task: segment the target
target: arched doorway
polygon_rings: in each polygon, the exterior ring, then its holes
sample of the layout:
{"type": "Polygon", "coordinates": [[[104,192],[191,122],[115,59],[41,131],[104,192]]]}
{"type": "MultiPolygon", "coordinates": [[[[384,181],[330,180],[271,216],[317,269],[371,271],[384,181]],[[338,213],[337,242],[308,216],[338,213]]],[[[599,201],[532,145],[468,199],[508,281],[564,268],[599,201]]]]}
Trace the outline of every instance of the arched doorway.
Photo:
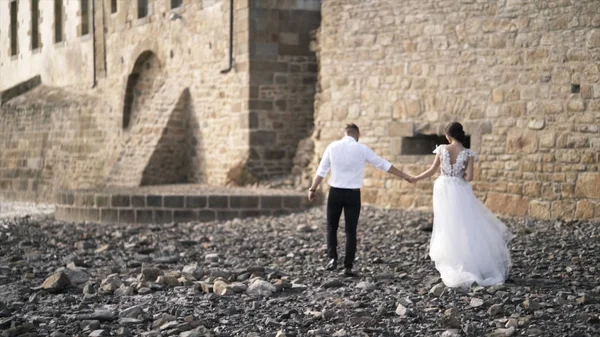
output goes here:
{"type": "Polygon", "coordinates": [[[139,113],[144,105],[148,103],[149,99],[153,94],[157,88],[157,80],[160,76],[161,68],[159,61],[154,52],[148,50],[141,53],[137,58],[131,72],[128,76],[124,98],[122,124],[123,130],[130,130],[132,126],[139,117],[139,113]]]}

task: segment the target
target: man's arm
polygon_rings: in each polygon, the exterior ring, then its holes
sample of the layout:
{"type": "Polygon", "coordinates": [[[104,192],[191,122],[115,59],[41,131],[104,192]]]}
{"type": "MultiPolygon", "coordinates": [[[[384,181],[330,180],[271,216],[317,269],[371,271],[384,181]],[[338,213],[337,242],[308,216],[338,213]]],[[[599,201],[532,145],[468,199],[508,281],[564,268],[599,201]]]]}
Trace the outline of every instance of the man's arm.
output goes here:
{"type": "Polygon", "coordinates": [[[389,173],[395,175],[412,183],[413,181],[413,177],[407,174],[396,168],[388,161],[378,156],[374,151],[367,147],[366,148],[367,153],[366,158],[367,162],[371,163],[372,165],[389,173]]]}
{"type": "Polygon", "coordinates": [[[396,168],[392,165],[388,171],[387,172],[397,176],[408,181],[408,182],[412,183],[415,181],[413,176],[407,174],[396,168]]]}
{"type": "Polygon", "coordinates": [[[330,146],[328,146],[325,151],[323,157],[320,162],[318,169],[312,184],[308,192],[308,198],[310,202],[315,198],[316,191],[322,181],[327,174],[330,168],[331,163],[330,162],[330,146]]]}

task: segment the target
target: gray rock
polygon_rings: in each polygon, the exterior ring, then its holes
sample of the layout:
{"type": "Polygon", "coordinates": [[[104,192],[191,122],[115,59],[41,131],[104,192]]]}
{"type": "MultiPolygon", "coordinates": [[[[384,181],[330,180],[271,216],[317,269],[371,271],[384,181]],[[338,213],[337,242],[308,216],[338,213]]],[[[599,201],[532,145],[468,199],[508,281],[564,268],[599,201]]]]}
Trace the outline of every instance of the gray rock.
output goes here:
{"type": "Polygon", "coordinates": [[[332,279],[324,282],[321,286],[322,287],[327,289],[328,288],[336,288],[343,287],[344,285],[344,283],[338,279],[332,279]]]}
{"type": "Polygon", "coordinates": [[[99,329],[101,330],[96,330],[92,331],[89,335],[89,337],[99,337],[110,336],[110,334],[105,330],[103,330],[99,329]]]}
{"type": "Polygon", "coordinates": [[[266,297],[270,296],[276,292],[277,291],[276,287],[269,282],[267,281],[257,279],[249,286],[246,292],[248,295],[255,296],[262,296],[266,297]]]}
{"type": "Polygon", "coordinates": [[[490,306],[488,310],[488,314],[491,316],[495,316],[499,315],[503,313],[503,306],[500,304],[495,304],[491,306],[490,306]]]}
{"type": "Polygon", "coordinates": [[[46,291],[54,293],[62,291],[66,288],[71,285],[68,275],[63,271],[58,271],[51,275],[43,282],[42,287],[46,291]]]}
{"type": "Polygon", "coordinates": [[[362,281],[364,282],[359,282],[356,286],[356,288],[366,290],[373,290],[377,288],[375,284],[362,281]]]}
{"type": "Polygon", "coordinates": [[[494,337],[509,337],[514,335],[516,331],[514,327],[509,327],[511,328],[500,328],[495,330],[490,334],[487,336],[494,337]]]}
{"type": "Polygon", "coordinates": [[[442,283],[438,284],[437,284],[430,289],[429,293],[433,295],[434,296],[439,297],[444,293],[445,287],[442,283]]]}
{"type": "Polygon", "coordinates": [[[199,267],[197,263],[192,263],[194,264],[189,264],[183,267],[182,271],[180,272],[183,274],[191,275],[193,277],[197,280],[201,280],[204,275],[204,274],[203,270],[199,267]]]}
{"type": "Polygon", "coordinates": [[[447,330],[442,333],[441,337],[460,337],[460,335],[459,331],[455,329],[450,329],[452,330],[447,330]]]}
{"type": "Polygon", "coordinates": [[[218,262],[219,258],[219,254],[217,253],[210,253],[205,255],[205,261],[208,262],[218,262]]]}
{"type": "Polygon", "coordinates": [[[103,294],[113,294],[122,284],[122,282],[119,275],[117,274],[112,274],[108,276],[103,280],[102,281],[100,285],[99,292],[103,294]]]}
{"type": "Polygon", "coordinates": [[[162,275],[162,271],[158,268],[157,268],[145,263],[142,264],[141,277],[141,281],[146,282],[152,282],[156,281],[157,277],[162,275]]]}
{"type": "Polygon", "coordinates": [[[407,308],[403,305],[402,304],[398,304],[396,309],[395,312],[397,315],[403,317],[412,315],[412,310],[407,308]]]}
{"type": "Polygon", "coordinates": [[[472,298],[470,302],[470,306],[473,307],[479,307],[483,305],[485,303],[483,299],[476,298],[472,298]]]}

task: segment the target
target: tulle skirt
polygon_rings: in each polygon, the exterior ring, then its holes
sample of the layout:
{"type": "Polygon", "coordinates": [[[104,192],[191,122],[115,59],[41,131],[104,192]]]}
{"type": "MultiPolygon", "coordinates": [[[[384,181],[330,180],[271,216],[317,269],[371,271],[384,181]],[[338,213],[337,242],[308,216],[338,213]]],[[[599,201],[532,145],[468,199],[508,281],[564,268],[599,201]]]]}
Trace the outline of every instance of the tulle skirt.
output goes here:
{"type": "Polygon", "coordinates": [[[475,283],[481,286],[490,286],[503,283],[507,277],[511,264],[510,254],[506,244],[514,237],[505,225],[474,195],[471,184],[460,178],[444,176],[440,176],[435,182],[433,190],[433,201],[434,223],[430,247],[430,258],[434,261],[444,283],[447,287],[468,287],[475,283]]]}

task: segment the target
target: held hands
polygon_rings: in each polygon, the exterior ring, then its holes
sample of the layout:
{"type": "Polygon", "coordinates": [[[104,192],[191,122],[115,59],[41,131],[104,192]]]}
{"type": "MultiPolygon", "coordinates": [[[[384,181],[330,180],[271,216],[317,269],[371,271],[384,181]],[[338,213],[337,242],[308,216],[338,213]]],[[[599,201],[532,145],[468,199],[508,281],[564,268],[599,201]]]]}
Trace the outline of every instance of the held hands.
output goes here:
{"type": "Polygon", "coordinates": [[[411,175],[409,175],[404,179],[407,181],[412,184],[420,180],[416,177],[411,175]]]}

